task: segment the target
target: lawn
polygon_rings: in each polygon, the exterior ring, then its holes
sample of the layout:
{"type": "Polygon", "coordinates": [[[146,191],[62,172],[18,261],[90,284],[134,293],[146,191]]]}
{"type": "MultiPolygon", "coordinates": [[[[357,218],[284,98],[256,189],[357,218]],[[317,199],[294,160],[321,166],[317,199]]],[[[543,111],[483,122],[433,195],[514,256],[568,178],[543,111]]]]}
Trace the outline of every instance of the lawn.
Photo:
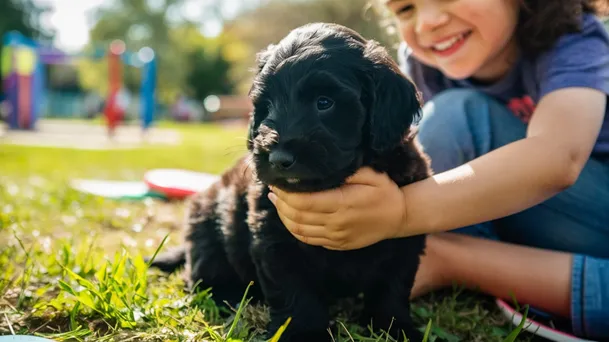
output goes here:
{"type": "MultiPolygon", "coordinates": [[[[212,298],[213,292],[187,293],[179,275],[166,276],[154,270],[148,270],[141,257],[153,254],[161,244],[172,245],[179,243],[181,223],[183,218],[183,203],[152,200],[133,202],[107,200],[73,191],[68,185],[70,179],[78,177],[126,180],[141,180],[144,171],[155,168],[178,168],[215,173],[221,172],[245,151],[245,128],[228,129],[210,125],[188,125],[162,124],[179,130],[184,142],[179,146],[149,147],[132,150],[88,151],[69,149],[24,147],[0,144],[0,298],[0,335],[17,334],[40,335],[60,341],[232,341],[256,339],[267,318],[265,308],[248,306],[228,320],[222,320],[212,298]]],[[[416,300],[413,306],[417,322],[423,330],[431,319],[431,341],[503,341],[516,328],[507,322],[490,299],[455,289],[416,300]]],[[[366,331],[347,322],[335,334],[336,341],[374,341],[358,336],[366,331]]],[[[523,333],[517,340],[528,340],[531,336],[523,333]]]]}

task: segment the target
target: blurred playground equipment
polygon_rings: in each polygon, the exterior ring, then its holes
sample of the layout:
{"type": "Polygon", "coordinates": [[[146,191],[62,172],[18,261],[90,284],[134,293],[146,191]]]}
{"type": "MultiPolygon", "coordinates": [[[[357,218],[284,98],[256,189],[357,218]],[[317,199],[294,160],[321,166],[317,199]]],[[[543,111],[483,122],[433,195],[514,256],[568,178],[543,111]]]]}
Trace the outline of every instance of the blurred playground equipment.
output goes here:
{"type": "Polygon", "coordinates": [[[32,40],[15,31],[10,31],[3,38],[2,68],[1,72],[4,80],[3,86],[5,98],[0,109],[8,124],[10,130],[36,130],[36,121],[40,118],[45,88],[45,80],[44,65],[63,64],[71,63],[75,58],[86,58],[97,60],[107,57],[109,74],[109,89],[105,102],[104,112],[109,136],[113,135],[116,128],[121,121],[125,113],[126,102],[123,90],[123,65],[133,66],[142,70],[142,74],[140,90],[140,121],[142,130],[146,132],[154,120],[156,79],[157,70],[155,54],[151,48],[145,46],[136,52],[127,51],[123,41],[115,40],[106,47],[96,47],[93,52],[83,52],[75,54],[68,54],[51,46],[32,40]]]}
{"type": "Polygon", "coordinates": [[[185,95],[180,94],[170,108],[170,113],[172,119],[178,122],[193,122],[202,121],[205,119],[205,115],[203,106],[200,102],[185,95]]]}
{"type": "Polygon", "coordinates": [[[249,113],[253,108],[251,101],[247,96],[233,95],[209,95],[204,100],[203,104],[207,115],[206,120],[211,121],[235,120],[242,121],[247,121],[249,113]]]}

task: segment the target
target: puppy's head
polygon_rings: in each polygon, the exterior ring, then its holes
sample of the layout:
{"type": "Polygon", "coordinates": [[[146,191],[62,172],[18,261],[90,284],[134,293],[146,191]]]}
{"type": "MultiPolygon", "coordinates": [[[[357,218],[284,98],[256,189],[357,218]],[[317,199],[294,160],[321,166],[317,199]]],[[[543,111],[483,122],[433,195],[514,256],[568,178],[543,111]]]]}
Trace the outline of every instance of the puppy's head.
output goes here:
{"type": "Polygon", "coordinates": [[[360,167],[385,154],[401,144],[411,125],[420,113],[420,103],[415,86],[402,74],[386,50],[373,41],[368,41],[352,30],[336,24],[314,23],[295,29],[276,45],[272,45],[257,55],[258,68],[250,93],[254,108],[250,120],[248,148],[253,154],[258,178],[263,182],[291,191],[315,191],[339,186],[360,167]]]}

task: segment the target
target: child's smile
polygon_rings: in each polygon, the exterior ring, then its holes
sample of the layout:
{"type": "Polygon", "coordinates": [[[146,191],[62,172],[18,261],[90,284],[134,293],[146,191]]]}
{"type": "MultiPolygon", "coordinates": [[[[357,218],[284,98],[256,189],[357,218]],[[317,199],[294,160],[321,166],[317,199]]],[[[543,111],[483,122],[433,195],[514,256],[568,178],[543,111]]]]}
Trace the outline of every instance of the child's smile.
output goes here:
{"type": "Polygon", "coordinates": [[[439,57],[447,57],[458,51],[465,43],[473,31],[469,30],[452,36],[445,38],[439,40],[430,46],[429,45],[429,49],[439,57]]]}
{"type": "Polygon", "coordinates": [[[476,78],[480,80],[489,81],[501,78],[509,69],[517,53],[516,42],[513,38],[517,22],[519,7],[519,0],[388,0],[385,5],[396,15],[400,35],[412,51],[412,55],[423,63],[439,69],[446,75],[454,79],[476,78]]]}

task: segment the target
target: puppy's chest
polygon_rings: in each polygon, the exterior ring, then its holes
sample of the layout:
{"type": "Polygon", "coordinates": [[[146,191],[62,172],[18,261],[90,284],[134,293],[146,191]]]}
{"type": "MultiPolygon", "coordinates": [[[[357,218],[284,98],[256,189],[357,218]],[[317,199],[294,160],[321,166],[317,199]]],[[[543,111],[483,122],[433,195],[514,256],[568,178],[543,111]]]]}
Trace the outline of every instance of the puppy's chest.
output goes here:
{"type": "Polygon", "coordinates": [[[278,265],[277,269],[296,270],[302,277],[302,281],[306,282],[331,296],[337,297],[354,295],[379,282],[395,277],[396,269],[402,264],[411,262],[411,254],[418,254],[419,250],[418,242],[413,243],[408,240],[386,240],[362,249],[346,251],[333,251],[321,247],[304,244],[291,235],[279,218],[273,205],[265,200],[257,202],[257,211],[250,212],[250,228],[253,238],[253,251],[273,264],[278,265]],[[256,214],[255,220],[253,214],[256,214]]]}
{"type": "Polygon", "coordinates": [[[321,285],[330,290],[336,288],[338,293],[343,293],[351,291],[356,292],[363,290],[380,279],[388,276],[391,272],[391,270],[399,258],[391,243],[382,243],[362,250],[346,251],[332,251],[315,247],[301,245],[303,252],[303,256],[308,262],[309,266],[316,274],[316,279],[321,282],[321,285]]]}

